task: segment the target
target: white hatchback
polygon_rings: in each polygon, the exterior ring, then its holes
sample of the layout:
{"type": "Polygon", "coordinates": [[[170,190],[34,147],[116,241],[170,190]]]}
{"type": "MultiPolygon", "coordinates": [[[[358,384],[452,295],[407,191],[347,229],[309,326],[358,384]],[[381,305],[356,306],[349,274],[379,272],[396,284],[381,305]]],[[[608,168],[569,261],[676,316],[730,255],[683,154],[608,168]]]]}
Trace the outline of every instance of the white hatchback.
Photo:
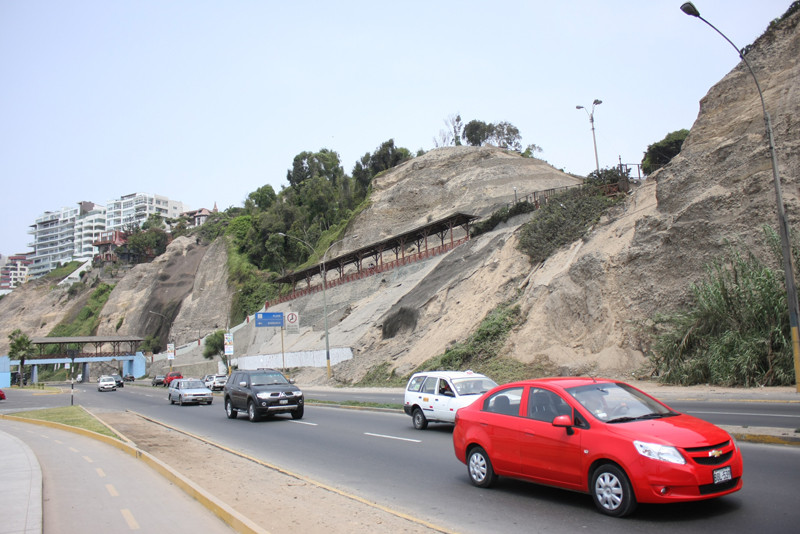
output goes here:
{"type": "Polygon", "coordinates": [[[405,390],[404,401],[404,412],[412,417],[414,428],[421,430],[427,428],[428,422],[454,423],[457,410],[470,404],[484,393],[497,385],[494,381],[484,375],[468,371],[430,371],[413,374],[410,379],[405,390]]]}

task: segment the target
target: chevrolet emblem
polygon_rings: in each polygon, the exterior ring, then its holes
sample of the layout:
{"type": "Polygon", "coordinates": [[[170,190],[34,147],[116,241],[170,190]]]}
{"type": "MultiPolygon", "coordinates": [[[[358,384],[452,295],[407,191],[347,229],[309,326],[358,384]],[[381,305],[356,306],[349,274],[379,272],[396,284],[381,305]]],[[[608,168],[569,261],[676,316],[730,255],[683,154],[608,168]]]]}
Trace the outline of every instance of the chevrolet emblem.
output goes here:
{"type": "Polygon", "coordinates": [[[715,450],[717,449],[709,451],[708,456],[717,458],[721,456],[724,453],[720,450],[715,450]]]}

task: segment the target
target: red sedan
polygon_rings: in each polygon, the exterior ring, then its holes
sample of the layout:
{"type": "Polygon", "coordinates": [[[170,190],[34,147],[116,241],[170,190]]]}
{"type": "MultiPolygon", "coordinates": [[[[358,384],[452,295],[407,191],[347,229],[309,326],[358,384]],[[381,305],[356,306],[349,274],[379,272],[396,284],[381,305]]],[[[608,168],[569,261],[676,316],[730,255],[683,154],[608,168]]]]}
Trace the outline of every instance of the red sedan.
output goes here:
{"type": "Polygon", "coordinates": [[[478,487],[490,487],[501,475],[590,494],[599,510],[607,515],[621,517],[632,513],[638,503],[663,503],[693,501],[718,497],[741,490],[743,465],[740,450],[730,435],[715,425],[676,411],[628,384],[604,379],[582,378],[550,378],[509,383],[492,389],[475,402],[457,412],[453,437],[455,454],[467,467],[471,482],[478,487]]]}

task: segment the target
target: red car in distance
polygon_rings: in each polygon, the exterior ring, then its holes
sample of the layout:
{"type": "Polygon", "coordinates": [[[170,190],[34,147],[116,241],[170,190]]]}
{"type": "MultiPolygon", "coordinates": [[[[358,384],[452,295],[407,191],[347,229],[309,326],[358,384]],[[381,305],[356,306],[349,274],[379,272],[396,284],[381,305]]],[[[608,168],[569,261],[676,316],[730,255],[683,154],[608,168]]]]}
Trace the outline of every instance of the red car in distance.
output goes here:
{"type": "Polygon", "coordinates": [[[664,503],[694,501],[719,497],[741,490],[743,466],[740,450],[730,435],[715,425],[689,415],[678,413],[656,399],[625,383],[610,380],[589,378],[546,378],[510,383],[494,388],[470,405],[457,411],[453,436],[455,456],[466,465],[470,481],[479,488],[492,486],[500,475],[590,494],[599,510],[607,515],[621,517],[632,513],[638,503],[664,503]]]}
{"type": "Polygon", "coordinates": [[[178,371],[173,371],[167,373],[164,378],[162,384],[163,386],[168,387],[170,383],[174,380],[183,378],[182,373],[178,371]]]}

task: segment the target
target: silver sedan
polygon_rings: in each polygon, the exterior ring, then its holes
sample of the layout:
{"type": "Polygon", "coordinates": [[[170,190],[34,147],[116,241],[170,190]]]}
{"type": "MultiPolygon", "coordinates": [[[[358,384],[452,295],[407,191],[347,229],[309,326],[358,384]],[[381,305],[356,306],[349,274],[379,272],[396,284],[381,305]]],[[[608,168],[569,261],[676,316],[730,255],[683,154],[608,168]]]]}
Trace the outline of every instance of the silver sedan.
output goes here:
{"type": "Polygon", "coordinates": [[[213,398],[212,391],[204,385],[202,381],[198,379],[178,379],[170,382],[168,392],[168,399],[171,405],[176,402],[180,405],[191,403],[199,403],[212,404],[213,398]]]}

